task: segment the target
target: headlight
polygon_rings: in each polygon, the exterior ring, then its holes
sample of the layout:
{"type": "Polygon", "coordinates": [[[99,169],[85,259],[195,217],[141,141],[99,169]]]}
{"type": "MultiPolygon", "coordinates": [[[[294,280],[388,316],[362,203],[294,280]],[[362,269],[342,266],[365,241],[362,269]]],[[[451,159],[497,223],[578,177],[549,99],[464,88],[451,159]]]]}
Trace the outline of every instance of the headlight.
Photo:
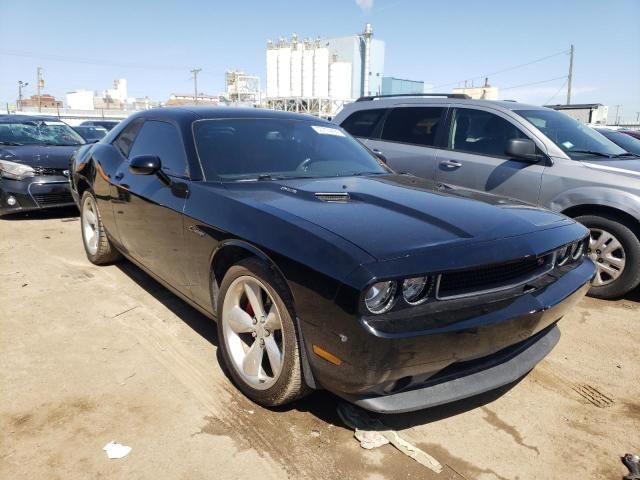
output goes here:
{"type": "Polygon", "coordinates": [[[404,279],[402,286],[404,300],[411,305],[417,305],[424,302],[427,298],[431,286],[430,283],[430,277],[416,277],[412,278],[404,279]]]}
{"type": "Polygon", "coordinates": [[[557,251],[556,258],[556,266],[565,266],[571,257],[571,253],[572,245],[570,244],[562,247],[557,251]]]}
{"type": "Polygon", "coordinates": [[[386,312],[392,308],[395,302],[395,295],[397,287],[395,281],[386,281],[382,282],[378,282],[370,287],[365,296],[365,304],[367,308],[371,313],[378,314],[386,312]]]}
{"type": "Polygon", "coordinates": [[[577,261],[581,259],[580,258],[584,256],[585,252],[585,241],[578,241],[573,244],[571,252],[571,257],[573,261],[577,261]]]}
{"type": "Polygon", "coordinates": [[[6,178],[16,180],[21,180],[25,178],[32,177],[35,175],[34,169],[30,166],[19,163],[9,161],[5,160],[0,160],[0,176],[6,178]]]}

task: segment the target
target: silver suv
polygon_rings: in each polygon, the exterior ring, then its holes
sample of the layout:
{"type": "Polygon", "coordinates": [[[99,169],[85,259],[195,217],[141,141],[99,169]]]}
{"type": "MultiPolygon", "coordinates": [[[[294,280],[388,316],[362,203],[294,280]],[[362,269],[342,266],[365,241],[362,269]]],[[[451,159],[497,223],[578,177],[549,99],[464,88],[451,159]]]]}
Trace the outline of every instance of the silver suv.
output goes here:
{"type": "Polygon", "coordinates": [[[575,217],[592,231],[589,256],[598,264],[598,273],[589,294],[602,298],[614,298],[626,294],[640,283],[640,158],[626,151],[592,129],[559,112],[550,109],[507,101],[473,100],[464,95],[425,95],[364,97],[348,105],[333,120],[360,140],[398,172],[410,173],[448,185],[456,185],[518,199],[575,217]]]}

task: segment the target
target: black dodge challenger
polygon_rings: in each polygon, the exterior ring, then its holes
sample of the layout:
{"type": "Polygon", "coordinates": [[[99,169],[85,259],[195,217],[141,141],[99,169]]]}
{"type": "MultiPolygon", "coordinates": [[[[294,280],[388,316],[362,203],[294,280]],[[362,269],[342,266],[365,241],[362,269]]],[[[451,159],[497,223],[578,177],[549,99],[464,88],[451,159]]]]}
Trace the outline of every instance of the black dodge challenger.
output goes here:
{"type": "Polygon", "coordinates": [[[97,264],[112,262],[124,255],[193,306],[217,321],[221,354],[237,387],[255,402],[271,407],[289,402],[316,388],[325,388],[364,408],[381,412],[401,412],[425,408],[474,395],[513,382],[528,372],[550,351],[559,339],[558,321],[587,291],[596,268],[584,254],[588,230],[565,216],[482,193],[448,187],[394,172],[341,128],[317,118],[283,112],[217,108],[170,108],[144,111],[128,118],[98,143],[83,147],[74,155],[70,188],[80,209],[82,237],[89,260],[97,264]]]}

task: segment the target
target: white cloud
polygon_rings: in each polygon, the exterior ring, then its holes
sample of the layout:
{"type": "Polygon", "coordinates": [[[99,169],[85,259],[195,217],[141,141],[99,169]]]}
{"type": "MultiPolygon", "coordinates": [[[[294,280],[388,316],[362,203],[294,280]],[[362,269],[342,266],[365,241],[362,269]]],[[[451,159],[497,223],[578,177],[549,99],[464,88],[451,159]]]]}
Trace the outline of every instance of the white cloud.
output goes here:
{"type": "Polygon", "coordinates": [[[368,12],[372,10],[373,8],[374,0],[355,0],[356,5],[364,12],[368,12]]]}

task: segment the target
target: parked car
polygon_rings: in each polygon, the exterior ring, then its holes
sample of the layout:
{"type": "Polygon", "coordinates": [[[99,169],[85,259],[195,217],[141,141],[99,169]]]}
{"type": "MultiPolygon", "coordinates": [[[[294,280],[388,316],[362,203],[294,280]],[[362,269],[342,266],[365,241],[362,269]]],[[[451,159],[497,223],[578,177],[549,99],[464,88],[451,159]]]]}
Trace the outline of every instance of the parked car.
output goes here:
{"type": "Polygon", "coordinates": [[[638,130],[617,130],[620,132],[630,136],[636,139],[639,139],[640,141],[640,131],[638,130]]]}
{"type": "Polygon", "coordinates": [[[365,408],[385,412],[410,411],[467,397],[516,380],[534,367],[558,341],[557,321],[585,295],[596,268],[585,256],[589,230],[568,217],[490,195],[460,189],[442,188],[430,181],[394,173],[340,127],[314,117],[268,110],[209,108],[196,109],[166,108],[136,113],[95,144],[89,145],[74,156],[70,182],[81,213],[82,238],[88,259],[97,265],[112,262],[124,255],[201,312],[217,320],[220,350],[233,382],[250,398],[263,405],[281,405],[299,397],[312,388],[325,388],[365,408]]]}
{"type": "Polygon", "coordinates": [[[622,131],[604,128],[596,128],[596,130],[614,143],[628,152],[632,153],[637,156],[640,156],[640,140],[628,134],[624,131],[622,131]]]}
{"type": "Polygon", "coordinates": [[[81,125],[79,126],[73,127],[75,131],[79,133],[83,137],[86,142],[92,143],[102,138],[106,135],[108,131],[104,127],[94,126],[89,126],[81,125]]]}
{"type": "Polygon", "coordinates": [[[376,152],[383,152],[391,167],[398,171],[411,173],[448,185],[455,185],[510,197],[566,214],[587,226],[591,231],[590,257],[597,263],[598,272],[590,295],[601,298],[615,298],[625,294],[640,284],[640,158],[616,145],[599,133],[561,113],[550,109],[507,101],[472,100],[464,95],[435,95],[428,96],[365,97],[345,107],[333,120],[376,152]]]}
{"type": "Polygon", "coordinates": [[[85,143],[82,137],[64,122],[46,117],[19,115],[0,115],[0,216],[10,213],[63,206],[74,205],[69,189],[68,173],[70,159],[74,151],[85,143]]]}
{"type": "Polygon", "coordinates": [[[83,121],[79,126],[86,126],[101,127],[109,131],[119,124],[121,122],[114,120],[89,120],[87,121],[83,121]]]}

